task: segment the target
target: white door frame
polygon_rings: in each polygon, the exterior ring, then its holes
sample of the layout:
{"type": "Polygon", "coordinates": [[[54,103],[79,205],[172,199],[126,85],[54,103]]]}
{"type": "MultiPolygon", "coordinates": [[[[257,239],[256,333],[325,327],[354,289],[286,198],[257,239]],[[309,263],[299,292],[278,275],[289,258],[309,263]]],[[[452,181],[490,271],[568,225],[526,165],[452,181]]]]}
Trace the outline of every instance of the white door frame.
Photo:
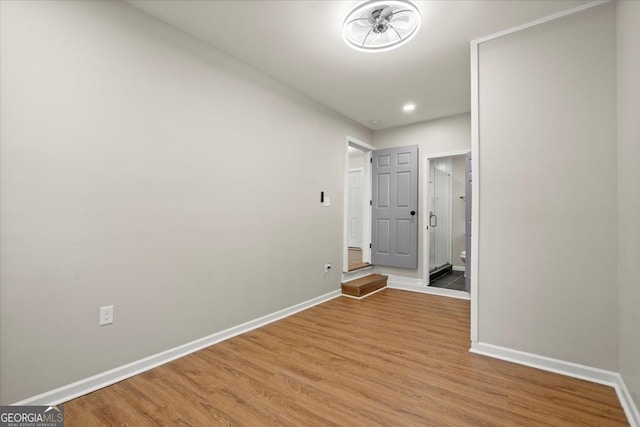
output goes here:
{"type": "MultiPolygon", "coordinates": [[[[429,224],[429,216],[428,212],[429,204],[429,179],[430,163],[432,159],[447,157],[462,156],[466,155],[470,150],[460,150],[442,153],[430,154],[424,155],[425,172],[423,174],[423,185],[424,191],[422,215],[423,233],[423,276],[424,284],[428,287],[430,273],[429,269],[430,235],[427,228],[429,224]]],[[[450,208],[449,213],[450,217],[449,224],[451,225],[451,219],[452,213],[450,208]]],[[[449,231],[450,241],[451,239],[451,227],[449,231]]]]}
{"type": "Polygon", "coordinates": [[[371,250],[368,245],[371,241],[371,211],[369,203],[372,195],[371,182],[371,163],[372,153],[376,148],[369,144],[350,136],[346,136],[344,147],[344,175],[343,232],[343,254],[342,271],[347,274],[348,270],[348,209],[349,149],[350,146],[362,151],[365,153],[363,180],[363,231],[362,235],[363,243],[363,262],[371,262],[371,250]]]}

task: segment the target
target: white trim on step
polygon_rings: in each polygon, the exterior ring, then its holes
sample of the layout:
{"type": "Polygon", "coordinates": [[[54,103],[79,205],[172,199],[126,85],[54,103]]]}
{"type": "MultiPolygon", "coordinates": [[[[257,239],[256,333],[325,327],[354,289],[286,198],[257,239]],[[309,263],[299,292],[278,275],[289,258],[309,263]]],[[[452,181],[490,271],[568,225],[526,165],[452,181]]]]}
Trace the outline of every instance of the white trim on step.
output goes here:
{"type": "Polygon", "coordinates": [[[396,289],[422,293],[468,300],[471,298],[468,292],[443,288],[439,288],[426,286],[422,279],[403,277],[405,276],[388,275],[387,287],[391,289],[396,289]]]}
{"type": "Polygon", "coordinates": [[[359,297],[354,296],[342,293],[341,296],[350,298],[352,299],[361,300],[370,296],[383,290],[387,288],[387,286],[385,286],[381,288],[367,294],[363,296],[359,297]]]}
{"type": "Polygon", "coordinates": [[[459,271],[463,272],[465,271],[465,267],[463,266],[452,266],[452,270],[455,271],[459,271]]]}
{"type": "Polygon", "coordinates": [[[472,342],[470,352],[511,362],[544,370],[612,387],[614,388],[631,427],[640,427],[640,415],[626,386],[620,374],[616,372],[601,369],[530,353],[480,342],[472,342]]]}
{"type": "Polygon", "coordinates": [[[196,340],[136,361],[55,389],[23,400],[12,405],[56,405],[118,382],[172,361],[212,345],[284,318],[340,296],[341,290],[336,290],[328,293],[244,323],[196,340]]]}

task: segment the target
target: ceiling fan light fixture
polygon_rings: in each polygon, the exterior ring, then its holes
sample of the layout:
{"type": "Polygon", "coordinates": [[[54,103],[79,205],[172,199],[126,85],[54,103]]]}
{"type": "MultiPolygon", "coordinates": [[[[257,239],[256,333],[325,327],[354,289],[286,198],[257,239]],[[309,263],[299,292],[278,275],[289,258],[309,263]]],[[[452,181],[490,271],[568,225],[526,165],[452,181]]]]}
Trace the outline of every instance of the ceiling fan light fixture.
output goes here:
{"type": "Polygon", "coordinates": [[[401,46],[414,37],[420,26],[421,20],[420,11],[414,3],[408,0],[370,0],[358,5],[348,14],[343,23],[343,38],[348,45],[356,50],[372,52],[386,51],[401,46]]]}

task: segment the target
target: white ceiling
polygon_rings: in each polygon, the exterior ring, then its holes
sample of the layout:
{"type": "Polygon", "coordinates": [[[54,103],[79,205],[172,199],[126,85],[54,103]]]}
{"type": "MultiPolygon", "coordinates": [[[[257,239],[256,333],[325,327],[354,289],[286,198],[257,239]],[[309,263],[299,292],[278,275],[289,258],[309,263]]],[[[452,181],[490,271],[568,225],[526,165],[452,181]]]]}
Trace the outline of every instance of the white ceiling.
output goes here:
{"type": "Polygon", "coordinates": [[[527,1],[497,0],[417,1],[422,17],[422,26],[413,40],[395,50],[374,53],[357,51],[347,46],[342,38],[341,29],[343,18],[359,1],[300,0],[296,1],[262,0],[246,1],[157,0],[128,0],[130,4],[192,35],[283,82],[325,105],[374,130],[422,121],[470,111],[469,41],[586,3],[586,0],[527,1]],[[416,103],[416,110],[405,114],[400,107],[407,102],[416,103]],[[379,120],[380,124],[372,125],[371,120],[379,120]]]}

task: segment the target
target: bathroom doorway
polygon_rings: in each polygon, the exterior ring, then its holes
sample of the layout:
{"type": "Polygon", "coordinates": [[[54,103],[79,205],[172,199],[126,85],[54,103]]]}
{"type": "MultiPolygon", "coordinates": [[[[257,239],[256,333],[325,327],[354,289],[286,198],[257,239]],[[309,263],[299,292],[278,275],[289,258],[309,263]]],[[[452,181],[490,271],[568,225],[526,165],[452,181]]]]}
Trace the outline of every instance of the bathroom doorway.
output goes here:
{"type": "Polygon", "coordinates": [[[426,223],[425,238],[425,281],[429,287],[468,292],[469,288],[466,276],[466,251],[470,238],[470,232],[466,231],[470,216],[470,204],[466,194],[471,191],[467,177],[471,175],[468,169],[467,152],[457,152],[443,155],[431,156],[426,157],[425,190],[426,223]]]}

